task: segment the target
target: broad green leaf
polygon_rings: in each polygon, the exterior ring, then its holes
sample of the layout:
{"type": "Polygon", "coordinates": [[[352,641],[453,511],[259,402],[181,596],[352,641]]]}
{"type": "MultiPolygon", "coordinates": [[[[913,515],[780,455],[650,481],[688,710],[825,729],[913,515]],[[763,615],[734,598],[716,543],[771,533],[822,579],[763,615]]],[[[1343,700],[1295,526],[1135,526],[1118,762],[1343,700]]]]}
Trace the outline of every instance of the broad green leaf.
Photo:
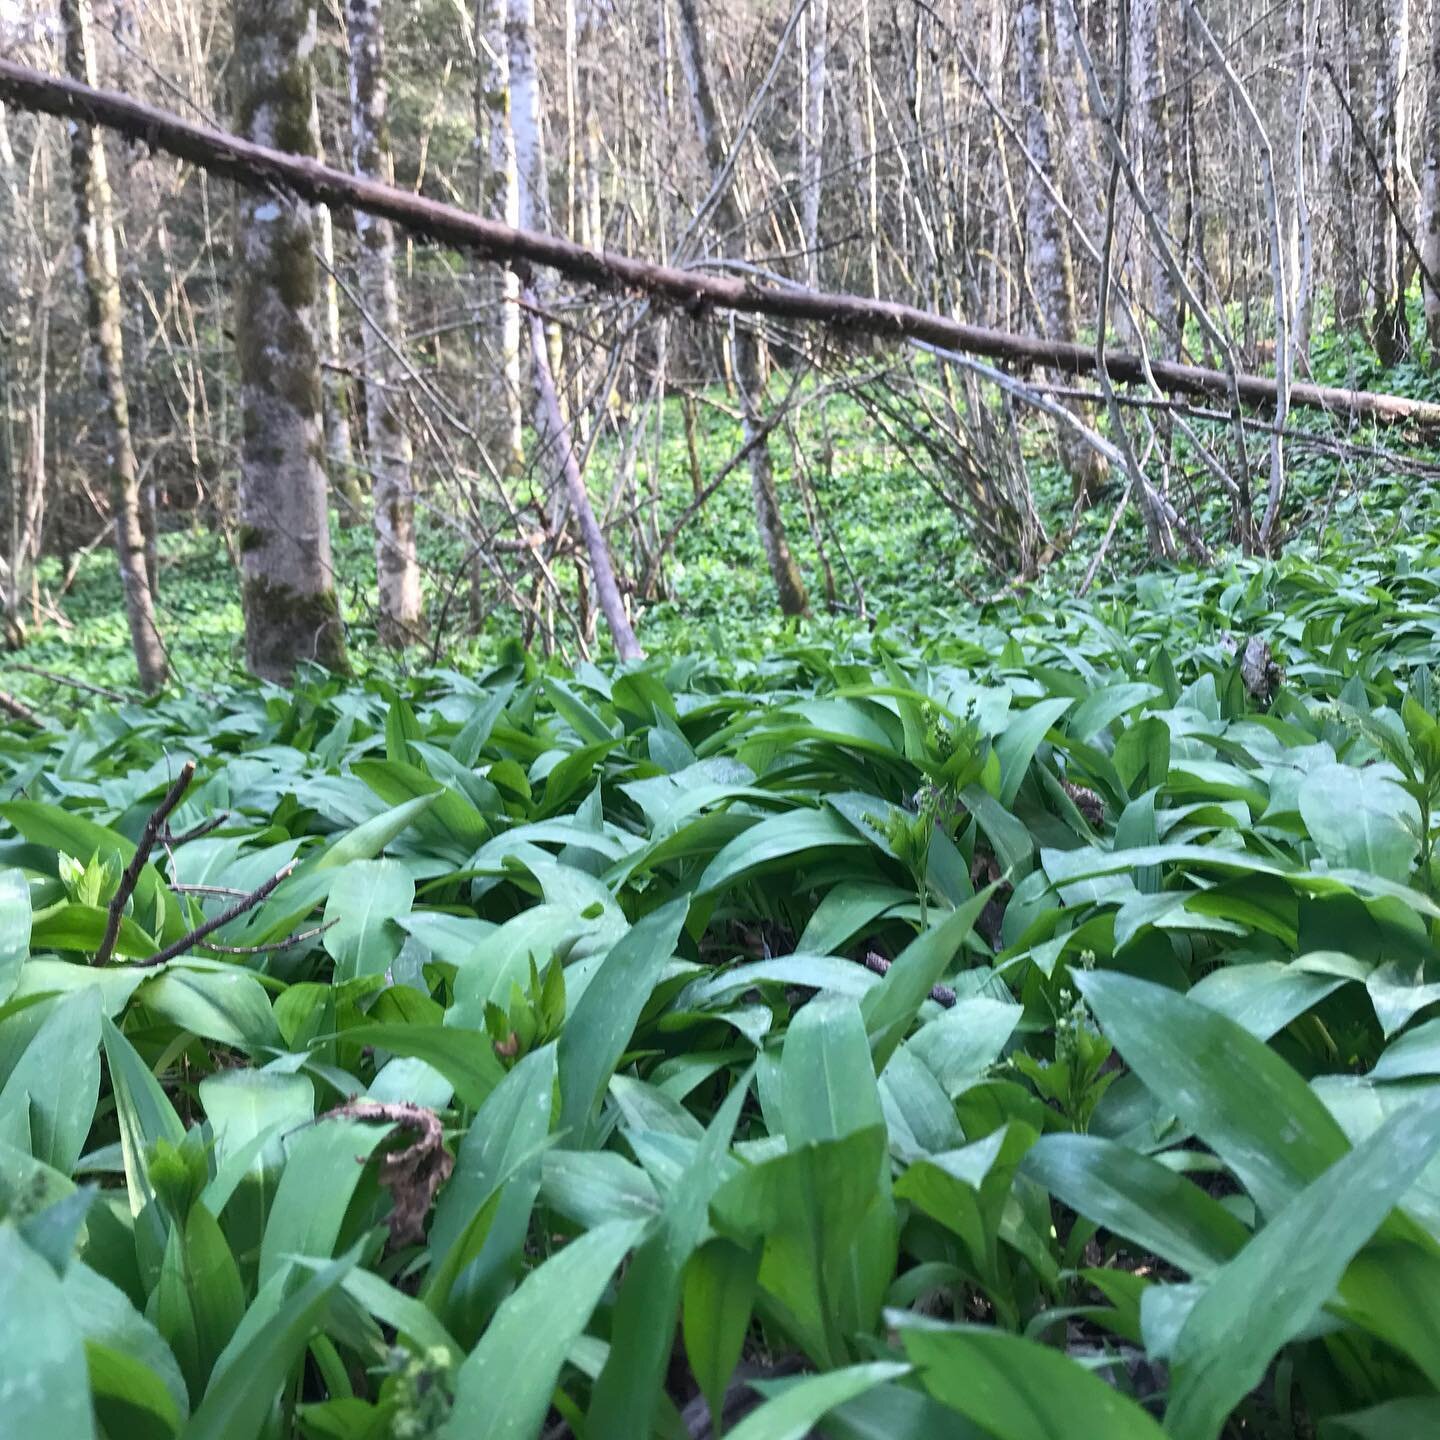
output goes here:
{"type": "Polygon", "coordinates": [[[16,868],[0,869],[0,1004],[13,994],[30,947],[32,916],[29,888],[24,872],[16,868]]]}
{"type": "MultiPolygon", "coordinates": [[[[781,865],[788,860],[818,851],[864,847],[867,841],[830,809],[798,809],[761,820],[725,845],[704,870],[696,887],[696,894],[702,896],[722,890],[759,871],[781,865]]],[[[877,803],[877,812],[885,808],[877,803]]]]}
{"type": "Polygon", "coordinates": [[[1301,1331],[1334,1291],[1351,1259],[1370,1238],[1440,1146],[1440,1094],[1415,1103],[1392,1116],[1375,1134],[1339,1159],[1283,1209],[1215,1277],[1191,1311],[1178,1338],[1172,1360],[1174,1378],[1166,1418],[1167,1432],[1177,1440],[1216,1440],[1229,1412],[1262,1378],[1274,1354],[1301,1331]]]}
{"type": "Polygon", "coordinates": [[[997,1440],[1161,1440],[1165,1432],[1136,1403],[1062,1353],[997,1329],[973,1326],[944,1327],[916,1322],[910,1314],[892,1314],[892,1321],[899,1326],[903,1347],[926,1389],[939,1400],[969,1418],[997,1440]]]}
{"type": "Polygon", "coordinates": [[[993,885],[980,892],[938,924],[915,938],[892,964],[881,984],[868,993],[861,1004],[871,1044],[877,1073],[881,1072],[931,992],[965,941],[993,891],[993,885]]]}
{"type": "Polygon", "coordinates": [[[0,1092],[0,1136],[63,1174],[69,1174],[83,1152],[96,1109],[100,1083],[101,996],[95,987],[70,992],[56,1001],[0,1092]]]}
{"type": "Polygon", "coordinates": [[[1235,1022],[1166,988],[1110,972],[1094,971],[1073,977],[1108,1038],[1161,1104],[1202,1139],[1230,1166],[1265,1215],[1272,1215],[1347,1151],[1344,1133],[1304,1080],[1274,1052],[1235,1022]]]}
{"type": "Polygon", "coordinates": [[[386,1050],[392,1054],[423,1060],[441,1074],[454,1087],[457,1098],[471,1109],[481,1106],[505,1073],[495,1054],[491,1037],[482,1032],[451,1026],[393,1023],[376,1023],[356,1026],[343,1032],[346,1042],[386,1050]]]}
{"type": "Polygon", "coordinates": [[[454,1407],[440,1434],[450,1440],[465,1440],[482,1435],[489,1440],[530,1440],[542,1426],[563,1363],[572,1343],[582,1332],[617,1267],[644,1232],[641,1223],[620,1221],[603,1225],[570,1242],[528,1276],[501,1305],[485,1334],[457,1373],[454,1407]]]}
{"type": "Polygon", "coordinates": [[[1418,847],[1419,811],[1415,801],[1389,776],[1376,770],[1363,770],[1347,765],[1329,765],[1307,775],[1299,791],[1299,808],[1308,830],[1323,858],[1333,867],[1365,870],[1389,879],[1403,880],[1409,875],[1418,847]]]}
{"type": "Polygon", "coordinates": [[[1076,1212],[1194,1276],[1207,1276],[1230,1259],[1248,1241],[1249,1233],[1233,1215],[1190,1180],[1157,1161],[1100,1137],[1063,1134],[1042,1136],[1024,1158],[1022,1170],[1076,1212]]]}
{"type": "Polygon", "coordinates": [[[145,983],[139,993],[147,1007],[176,1026],[204,1038],[242,1050],[280,1049],[281,1039],[266,992],[254,976],[236,967],[213,970],[174,968],[145,983]]]}
{"type": "Polygon", "coordinates": [[[303,1354],[311,1335],[322,1321],[331,1296],[355,1264],[356,1255],[352,1253],[317,1270],[286,1295],[284,1290],[290,1271],[273,1277],[247,1311],[246,1321],[264,1316],[263,1323],[243,1323],[217,1364],[206,1393],[182,1433],[182,1440],[245,1440],[258,1434],[275,1398],[303,1354]]]}
{"type": "Polygon", "coordinates": [[[0,1223],[0,1295],[7,1297],[0,1309],[0,1396],[6,1431],[16,1436],[41,1435],[59,1440],[92,1440],[96,1433],[90,1393],[85,1381],[86,1359],[82,1334],[66,1301],[62,1285],[47,1262],[27,1246],[13,1226],[0,1223]]]}
{"type": "Polygon", "coordinates": [[[359,861],[346,866],[337,876],[330,889],[324,916],[327,926],[323,941],[326,950],[335,960],[335,978],[341,981],[364,976],[386,974],[404,942],[405,933],[394,921],[409,914],[415,898],[415,883],[406,869],[394,860],[359,861]]]}
{"type": "Polygon", "coordinates": [[[681,896],[643,918],[611,947],[562,1031],[557,1054],[561,1101],[559,1128],[567,1145],[585,1146],[592,1131],[596,1111],[610,1079],[631,1040],[636,1025],[665,964],[670,960],[688,911],[688,901],[681,896]]]}
{"type": "Polygon", "coordinates": [[[684,1346],[692,1371],[710,1409],[713,1426],[718,1434],[721,1403],[749,1332],[761,1255],[758,1246],[746,1248],[718,1236],[693,1252],[684,1271],[682,1309],[684,1346]]]}
{"type": "Polygon", "coordinates": [[[1023,711],[1013,712],[1004,731],[995,742],[995,750],[1001,765],[1001,783],[998,798],[1006,808],[1012,805],[1031,762],[1044,736],[1075,702],[1065,698],[1039,700],[1023,711]]]}
{"type": "Polygon", "coordinates": [[[829,1411],[881,1384],[909,1373],[910,1366],[892,1362],[872,1362],[835,1370],[796,1381],[752,1412],[728,1433],[730,1440],[803,1440],[829,1411]]]}

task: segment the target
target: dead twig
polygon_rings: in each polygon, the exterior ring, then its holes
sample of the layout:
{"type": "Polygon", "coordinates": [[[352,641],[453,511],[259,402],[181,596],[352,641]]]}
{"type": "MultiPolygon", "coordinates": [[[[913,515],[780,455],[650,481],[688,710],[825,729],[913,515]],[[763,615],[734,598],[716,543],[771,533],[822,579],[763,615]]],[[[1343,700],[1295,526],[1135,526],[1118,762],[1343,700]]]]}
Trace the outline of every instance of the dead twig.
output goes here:
{"type": "Polygon", "coordinates": [[[179,940],[152,956],[133,961],[132,966],[140,968],[155,967],[176,958],[199,944],[208,936],[261,903],[293,872],[296,862],[292,861],[268,880],[217,916],[195,928],[179,940]]]}
{"type": "Polygon", "coordinates": [[[169,815],[179,803],[194,776],[195,762],[187,760],[159,804],[148,818],[130,861],[123,874],[115,894],[109,903],[105,933],[91,963],[97,967],[106,965],[112,956],[125,907],[134,890],[141,872],[169,815]]]}
{"type": "Polygon", "coordinates": [[[279,952],[293,947],[322,934],[338,922],[338,918],[296,933],[277,941],[247,946],[232,946],[210,941],[204,942],[204,948],[227,955],[247,955],[279,952]]]}
{"type": "MultiPolygon", "coordinates": [[[[868,951],[860,962],[871,972],[882,977],[886,975],[893,964],[891,960],[873,951],[868,951]]],[[[953,988],[938,983],[929,991],[929,997],[944,1008],[951,1008],[956,1004],[957,996],[953,988]]]]}
{"type": "Polygon", "coordinates": [[[114,690],[93,684],[62,673],[52,671],[27,663],[11,661],[8,668],[32,674],[57,684],[66,686],[110,700],[117,703],[127,703],[135,698],[114,690]]]}

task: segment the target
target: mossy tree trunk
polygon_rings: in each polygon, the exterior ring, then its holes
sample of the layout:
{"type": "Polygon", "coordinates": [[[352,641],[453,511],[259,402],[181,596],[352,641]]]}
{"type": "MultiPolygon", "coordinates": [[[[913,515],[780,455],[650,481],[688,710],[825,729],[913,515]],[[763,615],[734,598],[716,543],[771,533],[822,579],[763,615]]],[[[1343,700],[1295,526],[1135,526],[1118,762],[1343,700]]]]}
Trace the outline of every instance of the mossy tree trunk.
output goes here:
{"type": "Polygon", "coordinates": [[[364,496],[355,459],[351,426],[349,396],[346,377],[339,368],[342,363],[342,340],[338,285],[335,275],[334,223],[328,206],[315,206],[321,258],[327,268],[324,274],[326,358],[330,364],[324,375],[324,418],[327,458],[339,522],[344,529],[357,526],[364,521],[364,496]]]}
{"type": "MultiPolygon", "coordinates": [[[[724,176],[726,153],[720,130],[719,115],[707,74],[696,0],[678,0],[678,52],[691,97],[696,124],[712,177],[722,187],[714,205],[718,231],[729,238],[744,235],[744,215],[733,188],[733,180],[724,176]]],[[[749,467],[759,535],[784,615],[807,614],[809,609],[803,578],[790,550],[776,490],[768,438],[750,450],[749,467]]],[[[763,342],[751,332],[737,328],[733,346],[735,379],[741,396],[743,434],[748,445],[764,426],[762,402],[766,366],[763,342]]]]}
{"type": "MultiPolygon", "coordinates": [[[[394,230],[391,221],[356,210],[355,215],[359,247],[359,289],[365,309],[364,349],[368,451],[372,478],[373,511],[379,600],[379,634],[384,643],[401,648],[420,639],[424,632],[416,542],[412,447],[405,420],[404,377],[393,347],[401,333],[395,266],[394,230]]],[[[394,169],[388,130],[383,17],[379,0],[347,0],[353,160],[357,174],[393,185],[394,169]]]]}
{"type": "MultiPolygon", "coordinates": [[[[131,638],[142,688],[152,693],[162,687],[167,677],[167,659],[155,619],[152,590],[146,559],[146,540],[141,520],[138,469],[132,441],[125,377],[118,266],[105,153],[99,133],[92,125],[70,124],[72,182],[75,210],[76,262],[85,295],[97,378],[102,397],[109,490],[117,557],[131,638]]],[[[97,82],[90,0],[61,0],[67,71],[75,79],[94,86],[97,82]]]]}
{"type": "MultiPolygon", "coordinates": [[[[235,324],[242,393],[242,439],[240,485],[240,540],[247,665],[257,676],[288,681],[297,663],[312,660],[335,670],[347,667],[344,632],[335,590],[327,512],[318,313],[321,300],[311,207],[293,200],[246,191],[238,197],[235,324]]],[[[317,154],[312,54],[316,37],[314,0],[235,0],[232,74],[236,132],[257,143],[303,155],[317,154]]]]}

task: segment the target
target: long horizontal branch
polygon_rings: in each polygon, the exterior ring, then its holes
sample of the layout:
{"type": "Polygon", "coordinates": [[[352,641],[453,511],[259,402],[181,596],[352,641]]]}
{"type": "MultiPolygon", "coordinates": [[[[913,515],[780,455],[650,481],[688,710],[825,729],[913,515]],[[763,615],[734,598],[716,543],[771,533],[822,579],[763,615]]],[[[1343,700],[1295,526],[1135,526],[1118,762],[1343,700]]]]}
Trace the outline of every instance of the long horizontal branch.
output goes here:
{"type": "MultiPolygon", "coordinates": [[[[1020,335],[957,321],[904,303],[798,287],[771,288],[749,279],[680,269],[621,254],[590,249],[559,236],[511,227],[455,207],[332,168],[310,158],[277,151],[121,95],[0,59],[0,99],[22,109],[105,126],[251,188],[280,187],[306,199],[383,216],[411,232],[520,269],[537,265],[593,287],[634,291],[669,302],[698,317],[711,308],[821,324],[834,331],[919,341],[1024,369],[1043,368],[1071,375],[1094,374],[1098,360],[1092,346],[1020,335]]],[[[1387,394],[1299,383],[1291,388],[1290,405],[1388,424],[1399,423],[1440,434],[1440,405],[1387,394]]],[[[1222,370],[1152,359],[1149,368],[1157,385],[1172,394],[1229,398],[1233,380],[1222,370]]],[[[1244,404],[1273,409],[1278,393],[1274,378],[1241,373],[1234,388],[1244,404]]],[[[1142,359],[1131,352],[1106,352],[1105,371],[1116,382],[1146,382],[1142,359]]]]}

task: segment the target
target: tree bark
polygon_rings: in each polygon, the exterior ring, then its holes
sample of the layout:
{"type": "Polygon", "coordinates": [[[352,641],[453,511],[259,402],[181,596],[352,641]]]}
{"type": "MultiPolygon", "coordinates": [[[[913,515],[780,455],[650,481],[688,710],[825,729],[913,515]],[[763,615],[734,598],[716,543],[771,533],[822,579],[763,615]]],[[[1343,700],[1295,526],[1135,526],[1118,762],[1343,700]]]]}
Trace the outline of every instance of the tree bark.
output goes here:
{"type": "MultiPolygon", "coordinates": [[[[738,238],[744,232],[744,217],[730,178],[725,175],[726,156],[719,128],[718,114],[708,79],[695,0],[678,0],[678,51],[691,96],[697,128],[717,193],[714,211],[724,233],[738,238]]],[[[791,552],[778,501],[768,439],[750,450],[749,464],[758,531],[783,614],[808,615],[809,608],[803,579],[791,552]]],[[[747,331],[737,329],[733,346],[735,377],[741,400],[742,429],[746,443],[764,433],[762,402],[765,364],[763,342],[747,331]]]]}
{"type": "MultiPolygon", "coordinates": [[[[1168,144],[1167,107],[1159,34],[1159,0],[1132,0],[1130,11],[1130,89],[1135,123],[1131,133],[1139,137],[1140,169],[1144,199],[1162,233],[1171,234],[1173,168],[1168,144]]],[[[1168,360],[1179,356],[1178,305],[1174,283],[1163,260],[1151,250],[1149,262],[1148,288],[1159,329],[1162,353],[1168,360]]]]}
{"type": "MultiPolygon", "coordinates": [[[[1440,276],[1440,4],[1431,8],[1426,87],[1426,114],[1422,150],[1422,211],[1420,245],[1426,269],[1431,276],[1440,276]]],[[[1440,369],[1440,288],[1427,280],[1422,286],[1430,367],[1440,369]]]]}
{"type": "MultiPolygon", "coordinates": [[[[1016,23],[1016,46],[1019,69],[1019,98],[1025,118],[1025,145],[1033,162],[1025,193],[1025,227],[1026,265],[1040,311],[1044,333],[1056,339],[1074,340],[1076,331],[1074,285],[1070,251],[1055,208],[1039,177],[1054,183],[1051,131],[1043,80],[1050,71],[1043,0],[1022,0],[1016,23]]],[[[1058,434],[1062,463],[1073,481],[1075,499],[1094,497],[1109,470],[1102,457],[1066,429],[1058,434]]]]}
{"type": "MultiPolygon", "coordinates": [[[[366,312],[364,334],[367,438],[371,474],[379,607],[378,633],[383,643],[400,649],[419,640],[424,632],[415,531],[415,506],[412,447],[404,415],[403,374],[391,346],[401,335],[392,222],[362,211],[356,214],[359,255],[359,289],[366,312]]],[[[347,0],[347,17],[350,47],[351,128],[355,172],[387,185],[394,182],[394,169],[388,129],[384,34],[380,0],[347,0]]]]}
{"type": "Polygon", "coordinates": [[[341,372],[342,356],[339,286],[335,277],[335,255],[332,217],[328,206],[320,205],[316,209],[321,257],[326,268],[323,278],[326,321],[326,354],[330,367],[325,373],[324,396],[324,417],[327,459],[333,491],[338,498],[337,517],[342,528],[352,528],[363,522],[364,495],[358,477],[354,452],[346,375],[341,372]]]}
{"type": "MultiPolygon", "coordinates": [[[[98,129],[80,122],[71,127],[71,173],[75,207],[76,261],[86,298],[95,367],[104,406],[109,491],[116,550],[132,644],[141,685],[149,694],[161,689],[167,677],[167,660],[155,618],[141,517],[138,469],[132,441],[126,385],[118,267],[105,153],[98,129]]],[[[92,20],[89,0],[61,0],[67,71],[77,81],[93,85],[96,73],[91,34],[92,20]]]]}
{"type": "MultiPolygon", "coordinates": [[[[311,660],[334,670],[348,667],[344,634],[333,578],[324,454],[318,311],[320,300],[310,205],[261,191],[246,191],[240,195],[237,232],[235,325],[241,383],[242,429],[240,484],[242,594],[248,667],[260,678],[288,682],[297,663],[311,660]]],[[[315,12],[312,0],[235,0],[232,81],[238,135],[272,149],[313,158],[317,151],[311,54],[315,43],[315,12]]]]}
{"type": "Polygon", "coordinates": [[[829,17],[829,0],[811,0],[807,18],[808,51],[805,69],[805,106],[801,134],[801,213],[807,284],[819,286],[819,226],[824,176],[824,147],[828,77],[829,17]]]}
{"type": "Polygon", "coordinates": [[[1373,125],[1383,174],[1376,182],[1376,242],[1373,253],[1374,321],[1376,351],[1383,364],[1394,365],[1409,352],[1409,340],[1405,295],[1412,267],[1401,239],[1399,215],[1408,201],[1408,119],[1404,83],[1409,60],[1410,36],[1409,0],[1375,0],[1374,12],[1380,56],[1373,125]]]}
{"type": "MultiPolygon", "coordinates": [[[[515,141],[511,120],[510,64],[507,36],[507,0],[477,0],[475,12],[477,57],[476,130],[480,180],[479,213],[511,227],[520,225],[520,200],[515,141]]],[[[486,285],[480,332],[483,367],[480,383],[480,432],[489,441],[492,461],[502,477],[517,473],[523,464],[523,413],[521,403],[519,281],[514,269],[504,267],[492,272],[493,282],[486,285]]]]}

